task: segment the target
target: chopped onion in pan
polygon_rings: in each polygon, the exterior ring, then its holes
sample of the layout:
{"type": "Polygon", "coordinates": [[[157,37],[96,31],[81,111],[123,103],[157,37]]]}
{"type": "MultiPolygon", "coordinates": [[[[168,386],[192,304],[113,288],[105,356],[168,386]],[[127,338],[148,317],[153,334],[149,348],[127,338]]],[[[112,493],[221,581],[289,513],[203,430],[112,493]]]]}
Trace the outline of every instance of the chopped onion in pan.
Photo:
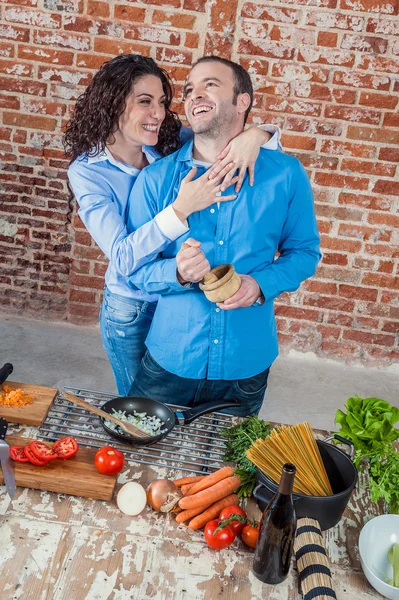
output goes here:
{"type": "MultiPolygon", "coordinates": [[[[167,432],[167,428],[162,429],[164,424],[157,416],[149,416],[144,412],[139,413],[135,411],[131,414],[126,415],[126,411],[116,411],[112,408],[112,415],[119,419],[119,420],[129,422],[150,436],[155,436],[167,432]]],[[[126,432],[113,422],[105,420],[105,423],[107,427],[120,434],[126,435],[126,432]]]]}

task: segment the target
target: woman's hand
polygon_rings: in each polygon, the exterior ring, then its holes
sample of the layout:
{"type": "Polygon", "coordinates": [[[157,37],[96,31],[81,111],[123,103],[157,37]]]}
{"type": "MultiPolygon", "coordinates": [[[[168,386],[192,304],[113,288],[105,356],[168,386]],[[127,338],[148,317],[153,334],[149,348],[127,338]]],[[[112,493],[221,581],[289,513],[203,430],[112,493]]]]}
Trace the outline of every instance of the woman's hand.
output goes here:
{"type": "Polygon", "coordinates": [[[272,136],[268,133],[256,127],[251,127],[235,137],[220,154],[217,161],[209,171],[208,175],[211,180],[217,177],[220,179],[224,176],[221,189],[222,191],[233,184],[233,179],[234,173],[238,170],[238,180],[235,188],[235,192],[239,192],[242,186],[246,170],[248,169],[249,179],[249,185],[252,186],[254,182],[254,166],[260,151],[260,147],[268,141],[272,136]],[[224,173],[230,162],[231,167],[226,173],[224,173]]]}
{"type": "MultiPolygon", "coordinates": [[[[197,168],[193,167],[182,181],[178,196],[172,205],[177,215],[181,221],[185,221],[189,215],[195,212],[200,211],[208,207],[217,202],[224,202],[233,200],[237,197],[235,194],[231,195],[222,196],[221,191],[225,188],[224,184],[218,184],[222,177],[232,169],[231,164],[227,164],[219,174],[213,178],[209,178],[208,171],[193,181],[193,178],[197,172],[197,168]]],[[[238,182],[238,177],[232,179],[232,183],[238,182]]]]}

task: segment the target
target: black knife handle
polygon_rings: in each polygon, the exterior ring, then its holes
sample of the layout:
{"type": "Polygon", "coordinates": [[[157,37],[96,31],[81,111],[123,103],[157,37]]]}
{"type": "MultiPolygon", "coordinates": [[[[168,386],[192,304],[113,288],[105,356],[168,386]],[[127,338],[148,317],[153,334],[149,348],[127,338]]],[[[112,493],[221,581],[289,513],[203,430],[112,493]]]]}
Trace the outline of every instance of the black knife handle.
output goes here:
{"type": "Polygon", "coordinates": [[[5,363],[1,369],[0,370],[0,385],[4,382],[13,371],[13,365],[10,363],[5,363]]]}
{"type": "Polygon", "coordinates": [[[4,419],[0,417],[0,438],[1,440],[5,440],[5,438],[8,426],[8,422],[4,419]]]}

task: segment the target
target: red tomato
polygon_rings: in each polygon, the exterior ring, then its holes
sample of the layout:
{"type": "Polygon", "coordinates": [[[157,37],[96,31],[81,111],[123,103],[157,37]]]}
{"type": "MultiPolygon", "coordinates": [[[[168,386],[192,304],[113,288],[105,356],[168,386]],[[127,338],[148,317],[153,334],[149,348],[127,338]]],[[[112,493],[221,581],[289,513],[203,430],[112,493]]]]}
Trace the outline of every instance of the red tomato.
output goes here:
{"type": "Polygon", "coordinates": [[[228,524],[233,530],[235,535],[240,534],[246,524],[247,520],[247,516],[244,510],[236,505],[232,505],[234,506],[227,507],[223,509],[219,516],[219,521],[224,521],[228,520],[228,524]],[[235,520],[231,519],[232,515],[237,515],[241,517],[246,520],[235,520]]]}
{"type": "Polygon", "coordinates": [[[37,466],[44,466],[48,464],[48,461],[38,459],[33,453],[29,445],[23,448],[26,456],[29,460],[30,463],[37,466]]]}
{"type": "Polygon", "coordinates": [[[124,456],[122,452],[110,446],[105,446],[97,451],[94,459],[94,463],[98,471],[106,475],[113,475],[119,473],[122,469],[124,465],[124,456]]]}
{"type": "Polygon", "coordinates": [[[220,523],[219,519],[215,519],[208,522],[205,527],[204,532],[205,539],[209,547],[215,550],[223,549],[231,545],[235,538],[235,535],[232,528],[228,525],[222,528],[215,535],[215,532],[218,527],[220,523]]]}
{"type": "Polygon", "coordinates": [[[25,447],[19,446],[11,446],[10,449],[10,456],[14,461],[22,463],[26,463],[29,462],[29,458],[25,455],[24,448],[25,447]]]}
{"type": "Polygon", "coordinates": [[[44,443],[39,441],[34,441],[29,444],[30,449],[34,455],[38,460],[47,462],[49,461],[56,460],[58,457],[56,453],[44,443]]]}
{"type": "Polygon", "coordinates": [[[251,548],[255,548],[257,543],[259,532],[260,524],[255,521],[255,522],[247,524],[242,531],[241,535],[244,543],[251,548]]]}
{"type": "Polygon", "coordinates": [[[53,445],[52,450],[56,454],[58,458],[67,459],[73,456],[77,453],[78,449],[78,444],[74,437],[69,436],[60,439],[56,441],[53,445]]]}

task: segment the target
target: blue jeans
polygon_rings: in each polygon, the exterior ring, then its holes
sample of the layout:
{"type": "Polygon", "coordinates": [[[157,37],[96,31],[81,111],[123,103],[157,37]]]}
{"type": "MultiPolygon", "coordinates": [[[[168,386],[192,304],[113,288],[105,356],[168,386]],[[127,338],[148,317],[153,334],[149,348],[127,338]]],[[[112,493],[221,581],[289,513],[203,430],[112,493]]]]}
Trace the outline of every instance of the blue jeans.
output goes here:
{"type": "Polygon", "coordinates": [[[123,396],[127,396],[146,350],[145,342],[156,307],[156,303],[150,303],[136,300],[112,293],[105,287],[103,302],[100,313],[100,328],[103,345],[111,365],[115,379],[118,393],[123,396]]]}
{"type": "Polygon", "coordinates": [[[128,395],[148,397],[164,403],[176,404],[182,406],[193,407],[214,400],[227,400],[236,398],[240,400],[242,405],[240,408],[226,408],[219,412],[237,416],[244,416],[258,414],[262,405],[267,384],[270,367],[257,375],[246,379],[234,380],[215,380],[182,378],[165,370],[158,364],[147,350],[138,370],[133,384],[128,395]]]}

